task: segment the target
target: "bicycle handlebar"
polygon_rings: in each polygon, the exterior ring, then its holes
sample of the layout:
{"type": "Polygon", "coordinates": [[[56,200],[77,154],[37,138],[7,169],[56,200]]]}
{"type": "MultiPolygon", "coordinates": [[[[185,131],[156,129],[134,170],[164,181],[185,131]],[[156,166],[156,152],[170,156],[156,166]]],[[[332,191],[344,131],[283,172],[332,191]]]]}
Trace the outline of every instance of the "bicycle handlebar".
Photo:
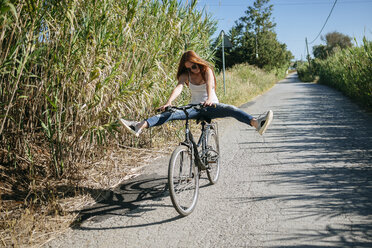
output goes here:
{"type": "MultiPolygon", "coordinates": [[[[204,106],[203,102],[198,104],[189,104],[182,106],[169,106],[165,108],[164,112],[168,111],[177,110],[182,110],[184,111],[188,109],[194,108],[198,110],[202,109],[203,108],[207,107],[209,106],[204,106]]],[[[216,107],[216,106],[215,102],[211,107],[216,107]]],[[[160,112],[161,110],[159,109],[156,111],[160,112]]]]}

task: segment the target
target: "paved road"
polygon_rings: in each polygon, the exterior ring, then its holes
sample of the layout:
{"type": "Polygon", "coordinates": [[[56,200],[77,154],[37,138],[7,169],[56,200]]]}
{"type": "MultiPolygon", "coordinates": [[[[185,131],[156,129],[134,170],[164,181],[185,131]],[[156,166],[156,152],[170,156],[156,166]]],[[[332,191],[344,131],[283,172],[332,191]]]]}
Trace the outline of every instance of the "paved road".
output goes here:
{"type": "Polygon", "coordinates": [[[219,120],[221,150],[223,161],[220,181],[215,186],[208,186],[206,177],[202,181],[202,186],[196,210],[187,218],[179,218],[171,203],[165,188],[168,158],[159,159],[150,166],[145,167],[144,174],[127,182],[111,192],[109,198],[82,212],[83,222],[60,238],[46,245],[48,247],[325,247],[372,247],[372,117],[362,111],[339,93],[325,86],[309,83],[300,83],[295,74],[280,82],[264,95],[243,106],[244,110],[255,115],[269,109],[274,110],[274,122],[263,138],[252,129],[232,119],[219,120]]]}

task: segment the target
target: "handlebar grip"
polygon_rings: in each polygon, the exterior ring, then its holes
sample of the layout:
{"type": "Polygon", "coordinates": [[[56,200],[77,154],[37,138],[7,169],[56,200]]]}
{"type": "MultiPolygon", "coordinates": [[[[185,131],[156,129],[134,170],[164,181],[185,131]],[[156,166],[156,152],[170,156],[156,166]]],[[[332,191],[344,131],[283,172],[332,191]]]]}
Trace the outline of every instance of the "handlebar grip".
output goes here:
{"type": "Polygon", "coordinates": [[[200,110],[206,107],[211,107],[216,108],[217,106],[216,102],[209,106],[204,106],[204,103],[199,103],[201,104],[191,104],[179,107],[173,106],[168,106],[162,111],[160,108],[156,109],[156,112],[175,112],[177,109],[180,110],[184,110],[192,108],[199,110],[200,110]]]}
{"type": "Polygon", "coordinates": [[[204,106],[203,104],[199,105],[201,106],[201,108],[207,107],[211,107],[216,108],[217,106],[217,104],[215,103],[211,103],[213,104],[209,106],[204,106]]]}
{"type": "Polygon", "coordinates": [[[171,111],[172,110],[172,106],[168,106],[163,110],[162,110],[159,108],[156,109],[156,112],[164,112],[171,111]]]}

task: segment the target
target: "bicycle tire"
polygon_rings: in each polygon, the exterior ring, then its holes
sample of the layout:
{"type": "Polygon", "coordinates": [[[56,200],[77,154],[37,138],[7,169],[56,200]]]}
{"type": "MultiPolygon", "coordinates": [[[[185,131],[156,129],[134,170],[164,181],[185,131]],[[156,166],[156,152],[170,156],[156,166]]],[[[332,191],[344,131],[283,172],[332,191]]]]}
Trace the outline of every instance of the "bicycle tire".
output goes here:
{"type": "Polygon", "coordinates": [[[171,199],[173,205],[176,210],[180,215],[185,216],[189,215],[194,209],[196,205],[198,199],[199,189],[199,180],[198,169],[195,164],[193,157],[192,151],[186,146],[180,144],[173,152],[170,159],[168,171],[168,177],[169,191],[171,199]]]}
{"type": "Polygon", "coordinates": [[[207,175],[209,180],[211,184],[216,184],[219,178],[220,170],[220,159],[219,142],[218,137],[217,130],[211,127],[208,131],[206,138],[207,148],[206,146],[207,152],[207,175]]]}

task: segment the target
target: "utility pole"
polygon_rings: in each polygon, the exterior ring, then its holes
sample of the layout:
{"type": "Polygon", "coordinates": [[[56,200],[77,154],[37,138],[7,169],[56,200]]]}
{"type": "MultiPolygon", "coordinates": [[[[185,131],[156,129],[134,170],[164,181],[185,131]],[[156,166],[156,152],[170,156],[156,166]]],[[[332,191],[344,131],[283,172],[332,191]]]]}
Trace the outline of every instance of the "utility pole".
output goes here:
{"type": "Polygon", "coordinates": [[[307,37],[305,37],[306,46],[307,52],[307,57],[309,65],[309,69],[311,65],[310,62],[310,57],[309,53],[308,44],[307,37]]]}
{"type": "Polygon", "coordinates": [[[233,46],[231,42],[225,35],[224,31],[222,30],[220,34],[221,36],[222,44],[221,42],[222,54],[223,69],[222,67],[223,72],[223,76],[224,90],[224,94],[226,94],[226,90],[225,73],[225,61],[224,48],[231,48],[233,46]]]}
{"type": "Polygon", "coordinates": [[[255,39],[256,47],[255,51],[256,49],[256,59],[258,59],[258,50],[257,37],[257,32],[256,35],[255,39]]]}
{"type": "Polygon", "coordinates": [[[222,54],[223,70],[223,79],[224,89],[224,93],[226,96],[226,91],[225,76],[225,63],[224,48],[224,32],[222,29],[221,33],[222,45],[222,54]]]}

